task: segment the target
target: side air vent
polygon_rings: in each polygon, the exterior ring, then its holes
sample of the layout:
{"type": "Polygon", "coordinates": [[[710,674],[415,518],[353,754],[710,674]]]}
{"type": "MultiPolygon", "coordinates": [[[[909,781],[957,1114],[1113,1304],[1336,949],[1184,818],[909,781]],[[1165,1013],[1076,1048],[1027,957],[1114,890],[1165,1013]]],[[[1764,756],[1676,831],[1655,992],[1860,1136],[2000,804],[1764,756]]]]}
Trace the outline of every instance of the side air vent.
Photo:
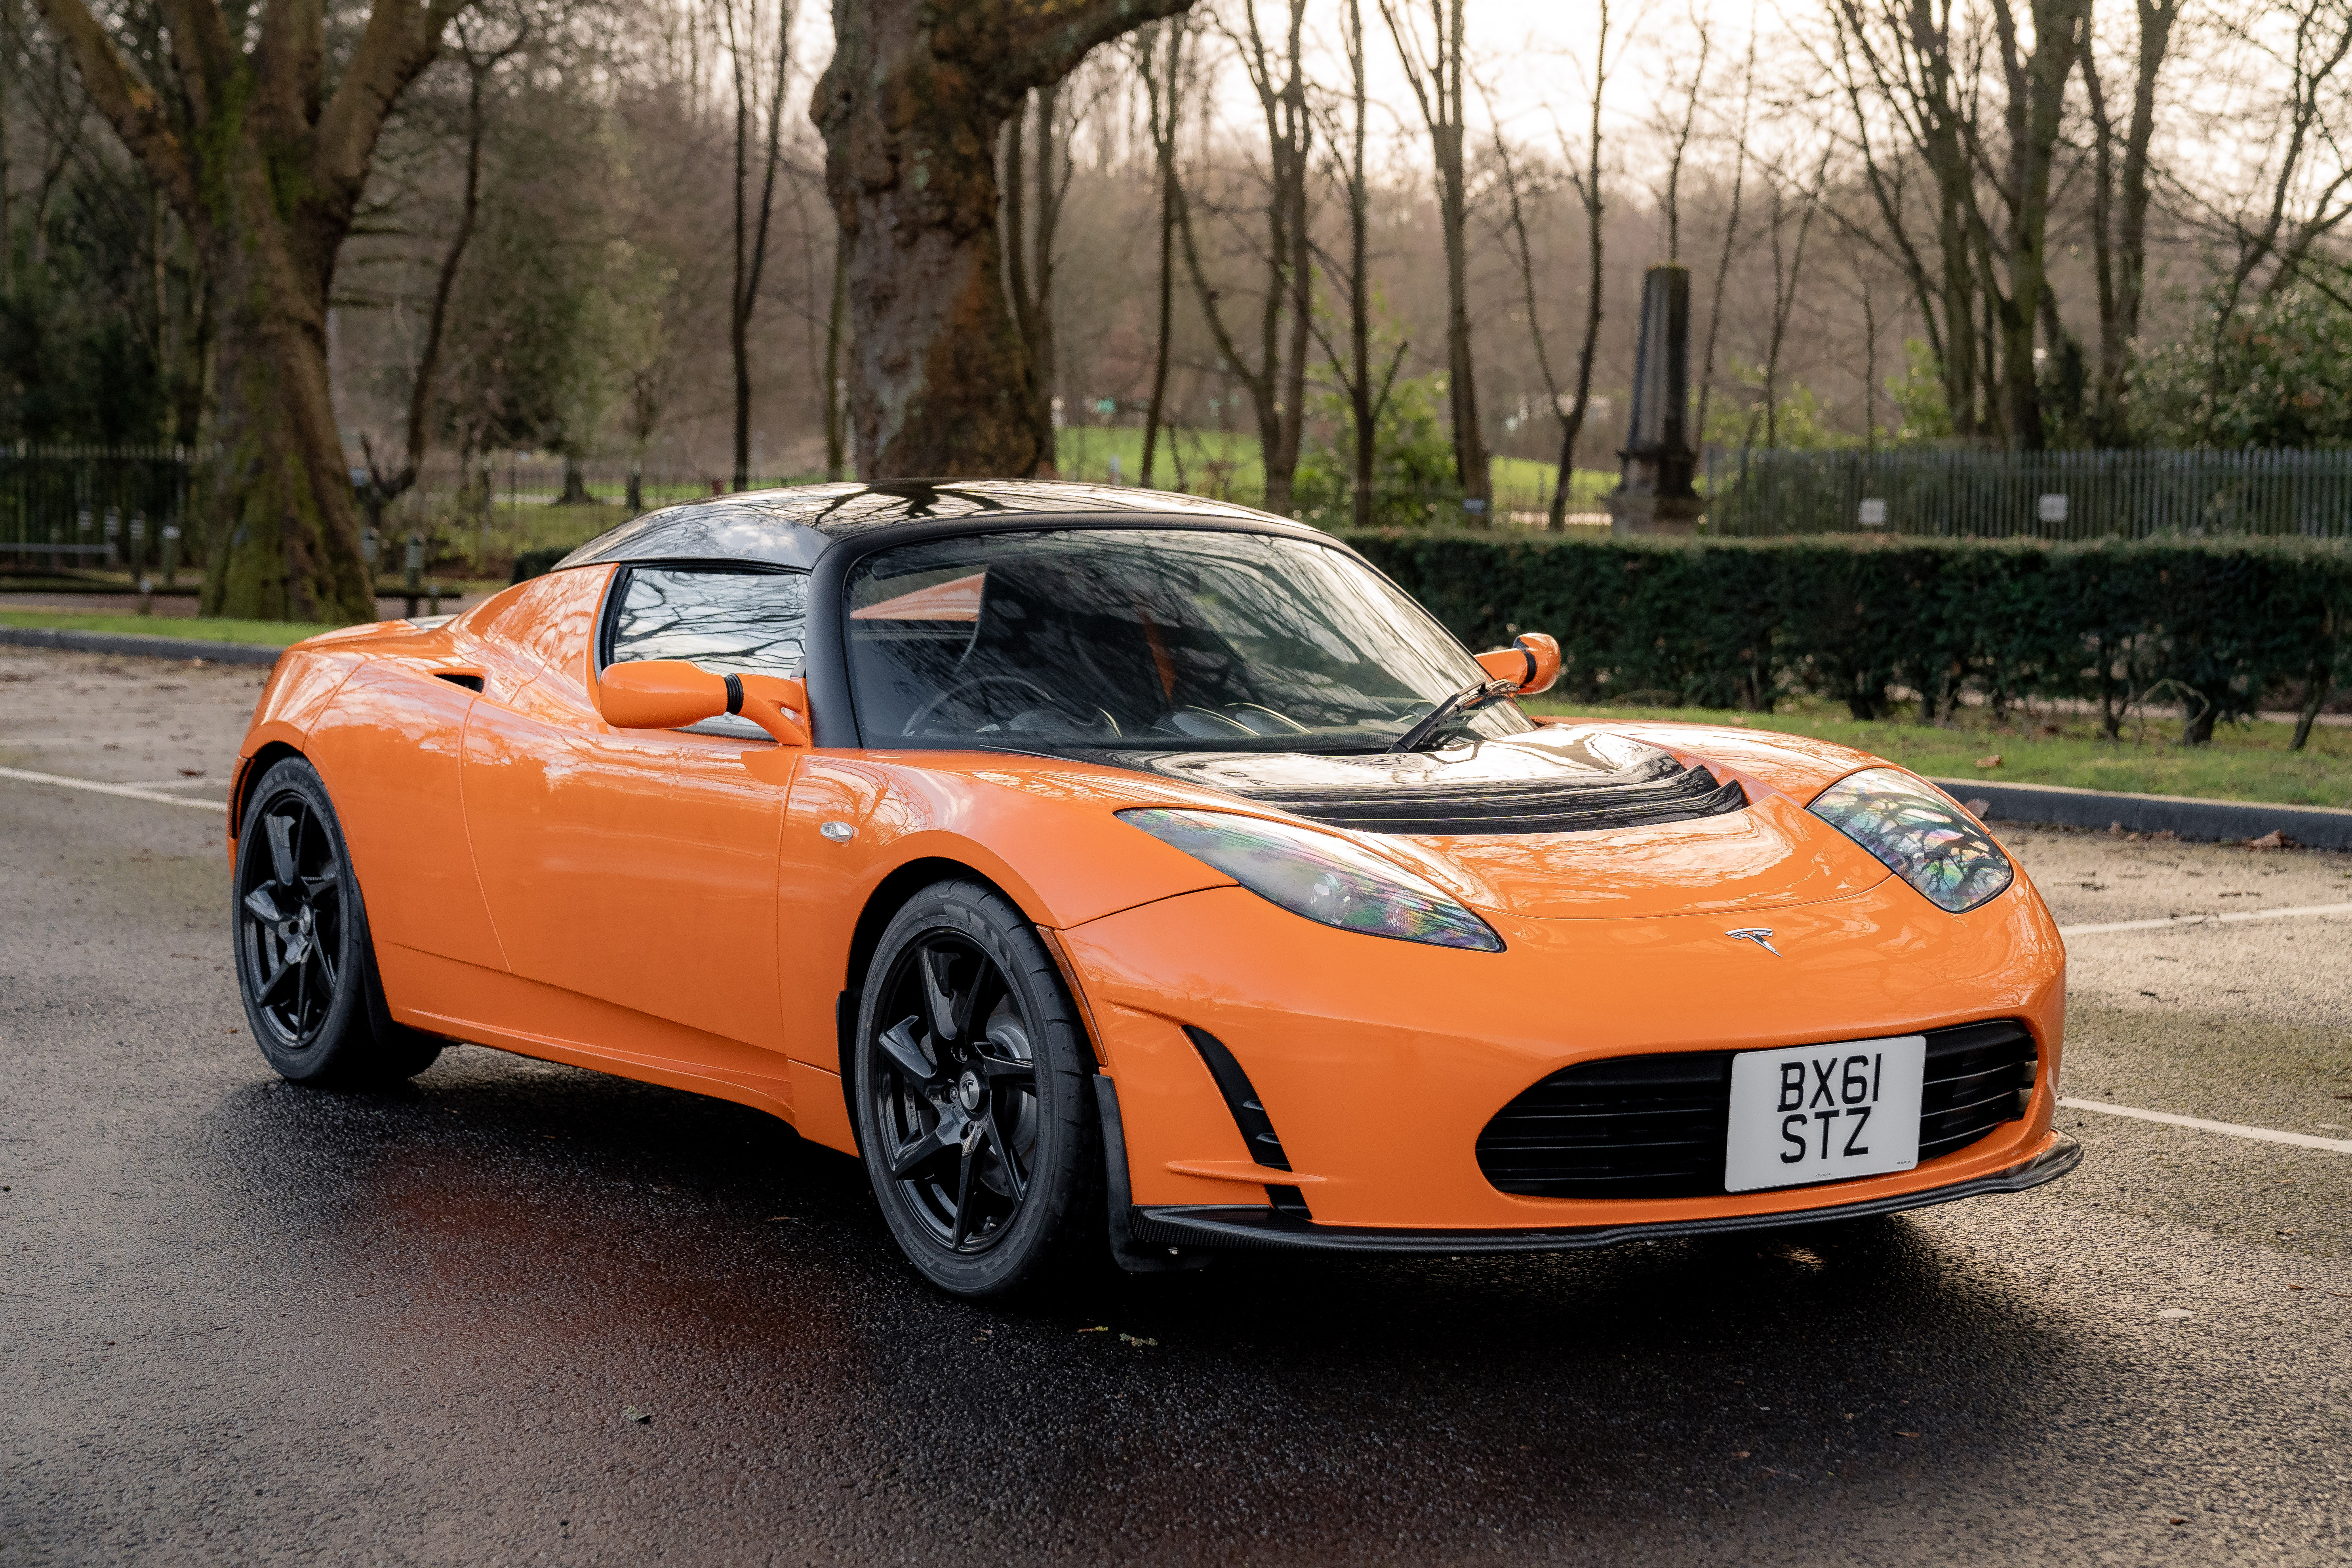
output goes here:
{"type": "MultiPolygon", "coordinates": [[[[1227,1105],[1253,1160],[1261,1165],[1286,1172],[1292,1168],[1269,1116],[1242,1066],[1224,1044],[1205,1030],[1185,1025],[1184,1031],[1207,1067],[1227,1105]]],[[[1279,1210],[1309,1218],[1302,1194],[1297,1185],[1268,1185],[1269,1200],[1279,1210]]]]}
{"type": "Polygon", "coordinates": [[[463,687],[478,694],[485,689],[485,679],[481,675],[451,671],[435,671],[435,678],[457,686],[463,687]]]}
{"type": "MultiPolygon", "coordinates": [[[[1610,1058],[1564,1068],[1524,1091],[1493,1118],[1477,1140],[1476,1155],[1481,1170],[1496,1189],[1519,1195],[1588,1198],[1668,1198],[1721,1194],[1733,1051],[1693,1051],[1610,1058]]],[[[2017,1020],[1999,1020],[1927,1032],[1919,1153],[1921,1163],[1956,1152],[2021,1115],[2036,1059],[2032,1036],[2017,1020]]]]}
{"type": "Polygon", "coordinates": [[[1743,810],[1749,803],[1738,781],[1718,782],[1706,767],[1685,769],[1670,764],[1651,777],[1634,780],[1608,775],[1587,779],[1494,781],[1417,785],[1385,784],[1352,788],[1253,788],[1236,793],[1327,825],[1368,832],[1425,835],[1504,835],[1580,832],[1671,823],[1743,810]]]}

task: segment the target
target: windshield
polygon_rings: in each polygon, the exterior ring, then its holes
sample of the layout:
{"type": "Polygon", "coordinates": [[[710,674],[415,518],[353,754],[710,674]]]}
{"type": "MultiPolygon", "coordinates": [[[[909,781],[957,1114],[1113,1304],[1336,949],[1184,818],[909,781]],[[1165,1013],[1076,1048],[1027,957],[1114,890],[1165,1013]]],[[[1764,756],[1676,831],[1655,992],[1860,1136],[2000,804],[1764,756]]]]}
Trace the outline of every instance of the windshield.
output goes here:
{"type": "MultiPolygon", "coordinates": [[[[1008,746],[1024,750],[1362,751],[1384,749],[1450,694],[1485,676],[1458,643],[1412,601],[1350,554],[1306,541],[1234,531],[1085,529],[956,537],[881,552],[858,563],[849,582],[850,668],[860,728],[867,746],[1008,746]]],[[[1507,702],[1450,721],[1444,732],[1497,738],[1532,728],[1507,702]]]]}

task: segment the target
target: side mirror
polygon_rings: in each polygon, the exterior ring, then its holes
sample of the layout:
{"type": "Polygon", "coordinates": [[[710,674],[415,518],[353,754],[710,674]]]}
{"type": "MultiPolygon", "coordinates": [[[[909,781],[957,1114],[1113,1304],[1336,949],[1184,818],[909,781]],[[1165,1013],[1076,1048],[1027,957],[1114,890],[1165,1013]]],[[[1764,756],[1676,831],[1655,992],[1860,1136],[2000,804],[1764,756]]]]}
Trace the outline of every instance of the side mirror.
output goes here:
{"type": "Polygon", "coordinates": [[[811,741],[804,723],[807,703],[804,684],[797,679],[752,674],[721,676],[683,660],[652,660],[620,663],[607,667],[599,679],[596,699],[599,711],[609,725],[631,729],[678,729],[724,714],[741,714],[785,745],[806,746],[811,741]]]}
{"type": "Polygon", "coordinates": [[[1512,647],[1478,654],[1475,659],[1492,679],[1515,682],[1518,695],[1535,695],[1550,688],[1559,677],[1562,660],[1557,639],[1548,634],[1527,633],[1517,637],[1512,647]]]}

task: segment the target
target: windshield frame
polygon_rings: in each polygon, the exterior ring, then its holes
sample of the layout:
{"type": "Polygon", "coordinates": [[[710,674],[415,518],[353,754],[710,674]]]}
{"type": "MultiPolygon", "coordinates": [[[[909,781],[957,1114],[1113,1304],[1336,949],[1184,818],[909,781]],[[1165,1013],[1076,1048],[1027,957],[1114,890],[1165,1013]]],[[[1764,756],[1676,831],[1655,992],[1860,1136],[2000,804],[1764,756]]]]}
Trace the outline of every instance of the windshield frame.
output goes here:
{"type": "MultiPolygon", "coordinates": [[[[838,543],[818,561],[809,587],[810,707],[818,725],[816,744],[889,752],[989,752],[1077,759],[1107,755],[1102,746],[1048,746],[973,739],[950,746],[908,744],[907,736],[866,734],[853,689],[849,591],[857,565],[868,556],[908,544],[1012,533],[1108,531],[1238,532],[1279,537],[1332,551],[1379,579],[1420,613],[1475,666],[1475,656],[1436,616],[1345,542],[1310,527],[1275,517],[1217,517],[1176,513],[1159,514],[1057,512],[935,521],[884,527],[838,543]]],[[[1361,754],[1383,749],[1367,746],[1287,748],[1331,755],[1361,754]]],[[[1200,751],[1198,747],[1116,745],[1111,750],[1149,753],[1200,751]]]]}

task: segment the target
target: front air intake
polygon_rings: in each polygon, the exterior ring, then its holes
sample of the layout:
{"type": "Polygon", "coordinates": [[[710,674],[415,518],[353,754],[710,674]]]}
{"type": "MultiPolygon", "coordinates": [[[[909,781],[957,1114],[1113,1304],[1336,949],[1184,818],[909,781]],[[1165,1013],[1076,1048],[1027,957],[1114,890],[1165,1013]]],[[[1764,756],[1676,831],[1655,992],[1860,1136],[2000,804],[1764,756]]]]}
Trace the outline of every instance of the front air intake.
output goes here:
{"type": "MultiPolygon", "coordinates": [[[[1496,1189],[1517,1195],[1583,1198],[1675,1198],[1722,1194],[1733,1051],[1661,1052],[1580,1063],[1551,1075],[1517,1097],[1490,1121],[1476,1142],[1481,1171],[1496,1189]]],[[[2021,1119],[2036,1058],[2032,1037],[2019,1021],[2006,1019],[1927,1031],[1918,1158],[1922,1163],[1973,1143],[2002,1122],[2021,1119]]]]}
{"type": "Polygon", "coordinates": [[[1373,833],[1462,836],[1583,832],[1673,823],[1736,812],[1749,805],[1743,788],[1736,780],[1719,783],[1705,766],[1685,769],[1665,759],[1649,776],[1480,781],[1469,783],[1381,784],[1347,787],[1237,787],[1234,793],[1328,826],[1373,833]]]}

